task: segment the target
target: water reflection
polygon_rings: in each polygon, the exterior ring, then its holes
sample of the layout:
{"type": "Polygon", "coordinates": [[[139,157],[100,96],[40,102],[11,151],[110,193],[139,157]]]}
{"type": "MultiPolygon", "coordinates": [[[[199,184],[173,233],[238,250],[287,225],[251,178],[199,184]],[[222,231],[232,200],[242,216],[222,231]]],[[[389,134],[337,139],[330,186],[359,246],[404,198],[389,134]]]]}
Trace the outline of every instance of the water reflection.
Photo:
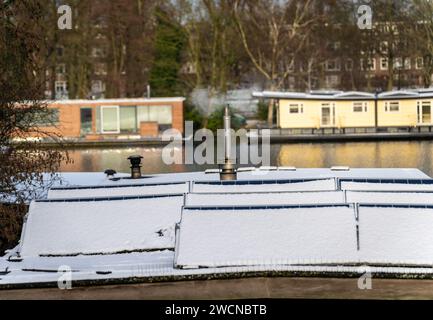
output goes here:
{"type": "MultiPolygon", "coordinates": [[[[382,168],[418,168],[430,175],[433,175],[433,142],[429,141],[413,142],[377,142],[355,143],[324,143],[271,145],[271,165],[286,166],[294,166],[300,168],[306,168],[340,166],[382,168]]],[[[101,172],[110,167],[120,172],[129,172],[129,164],[126,158],[133,154],[139,154],[143,156],[143,173],[162,173],[196,171],[217,167],[212,165],[203,166],[193,165],[165,165],[162,160],[162,148],[115,148],[111,149],[76,149],[70,151],[70,155],[73,160],[73,164],[62,164],[61,171],[86,172],[101,172]]],[[[183,149],[172,150],[182,156],[183,149]]]]}

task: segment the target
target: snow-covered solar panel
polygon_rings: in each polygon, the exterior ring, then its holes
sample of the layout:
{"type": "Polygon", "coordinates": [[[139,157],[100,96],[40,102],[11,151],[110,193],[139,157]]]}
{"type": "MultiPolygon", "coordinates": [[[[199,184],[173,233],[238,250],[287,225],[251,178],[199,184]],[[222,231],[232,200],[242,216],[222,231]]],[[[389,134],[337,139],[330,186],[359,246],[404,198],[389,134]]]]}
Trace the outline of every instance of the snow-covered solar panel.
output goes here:
{"type": "Polygon", "coordinates": [[[360,206],[359,211],[360,251],[360,259],[369,263],[384,264],[411,265],[427,265],[431,266],[433,263],[433,208],[398,208],[376,207],[360,206]]]}
{"type": "Polygon", "coordinates": [[[21,256],[57,255],[94,254],[103,254],[127,251],[141,251],[174,248],[174,232],[175,226],[180,220],[183,201],[183,195],[178,196],[152,197],[138,199],[103,201],[77,201],[59,202],[55,201],[33,202],[30,207],[27,222],[23,233],[22,244],[20,252],[21,256]]]}
{"type": "Polygon", "coordinates": [[[82,198],[105,197],[144,195],[175,194],[173,193],[187,193],[189,189],[188,182],[182,182],[180,183],[162,183],[133,185],[105,186],[86,187],[64,188],[54,188],[48,191],[48,199],[82,198]]]}
{"type": "Polygon", "coordinates": [[[235,266],[262,265],[348,263],[356,261],[357,253],[356,220],[353,206],[332,206],[304,208],[261,209],[239,209],[233,208],[229,210],[220,209],[208,210],[184,209],[180,226],[177,232],[176,243],[176,266],[185,268],[235,266]]]}
{"type": "Polygon", "coordinates": [[[302,191],[332,191],[336,190],[336,183],[335,179],[327,179],[305,180],[300,179],[298,180],[252,180],[226,181],[228,182],[221,181],[199,182],[195,182],[192,187],[192,192],[197,193],[232,193],[255,192],[279,192],[302,191]]]}
{"type": "Polygon", "coordinates": [[[349,203],[367,203],[390,204],[433,204],[433,191],[405,192],[404,191],[392,192],[382,191],[384,192],[352,191],[346,191],[346,201],[349,203]]]}
{"type": "Polygon", "coordinates": [[[382,179],[345,179],[340,180],[341,190],[363,191],[433,191],[433,179],[419,180],[404,180],[382,179]]]}
{"type": "Polygon", "coordinates": [[[276,205],[299,204],[323,204],[344,203],[344,192],[340,191],[328,191],[324,192],[285,192],[263,193],[211,193],[207,194],[203,193],[194,193],[186,195],[186,206],[201,206],[205,205],[212,206],[234,206],[238,205],[242,206],[249,205],[276,205]]]}

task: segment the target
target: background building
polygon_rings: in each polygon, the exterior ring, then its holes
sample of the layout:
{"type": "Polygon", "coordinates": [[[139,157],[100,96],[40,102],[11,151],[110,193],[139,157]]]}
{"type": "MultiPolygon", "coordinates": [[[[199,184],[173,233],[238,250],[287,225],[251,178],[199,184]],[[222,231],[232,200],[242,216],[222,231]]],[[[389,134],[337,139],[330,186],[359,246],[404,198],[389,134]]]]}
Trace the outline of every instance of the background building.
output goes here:
{"type": "Polygon", "coordinates": [[[398,130],[411,131],[415,128],[420,131],[431,131],[433,124],[432,112],[433,90],[416,90],[412,91],[396,91],[373,94],[362,92],[322,92],[300,93],[268,92],[254,93],[255,98],[274,99],[277,103],[277,122],[279,128],[291,129],[290,133],[310,133],[315,130],[322,132],[345,133],[388,131],[394,131],[398,130]]]}
{"type": "Polygon", "coordinates": [[[50,117],[44,119],[48,121],[43,121],[38,125],[46,131],[53,131],[61,135],[67,139],[77,139],[79,138],[89,140],[157,138],[165,130],[173,128],[183,133],[184,129],[183,112],[183,104],[184,98],[166,98],[140,99],[71,100],[62,100],[48,103],[50,113],[50,117]]]}

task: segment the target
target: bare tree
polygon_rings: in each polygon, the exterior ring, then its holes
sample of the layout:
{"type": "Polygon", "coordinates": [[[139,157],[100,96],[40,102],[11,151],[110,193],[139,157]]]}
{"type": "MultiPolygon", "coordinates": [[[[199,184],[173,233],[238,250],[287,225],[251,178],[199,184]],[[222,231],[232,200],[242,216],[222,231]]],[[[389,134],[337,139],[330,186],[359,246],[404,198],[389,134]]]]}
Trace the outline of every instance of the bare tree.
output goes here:
{"type": "MultiPolygon", "coordinates": [[[[319,15],[314,14],[315,0],[305,0],[301,1],[295,0],[276,1],[272,0],[256,0],[252,1],[238,0],[234,0],[234,15],[242,43],[248,55],[256,69],[267,79],[269,90],[280,90],[285,81],[292,71],[290,68],[286,68],[283,66],[290,66],[295,62],[295,58],[304,47],[311,31],[313,27],[320,19],[319,15]]],[[[269,126],[273,124],[274,101],[270,101],[268,109],[268,120],[269,126]]]]}
{"type": "Polygon", "coordinates": [[[12,1],[0,3],[0,153],[0,225],[0,250],[17,240],[22,219],[22,212],[13,211],[21,207],[30,200],[35,198],[45,185],[44,179],[54,176],[61,161],[68,158],[60,149],[42,149],[39,140],[29,140],[29,136],[38,139],[44,138],[59,139],[59,134],[55,131],[43,130],[39,125],[53,120],[53,114],[43,101],[45,65],[44,64],[44,52],[42,45],[41,22],[44,16],[43,1],[35,0],[31,1],[12,1]]]}
{"type": "Polygon", "coordinates": [[[412,46],[418,50],[418,57],[423,59],[419,66],[422,67],[422,71],[423,83],[426,88],[430,87],[432,83],[433,67],[433,2],[428,0],[413,0],[412,20],[414,24],[411,29],[410,37],[412,46]]]}

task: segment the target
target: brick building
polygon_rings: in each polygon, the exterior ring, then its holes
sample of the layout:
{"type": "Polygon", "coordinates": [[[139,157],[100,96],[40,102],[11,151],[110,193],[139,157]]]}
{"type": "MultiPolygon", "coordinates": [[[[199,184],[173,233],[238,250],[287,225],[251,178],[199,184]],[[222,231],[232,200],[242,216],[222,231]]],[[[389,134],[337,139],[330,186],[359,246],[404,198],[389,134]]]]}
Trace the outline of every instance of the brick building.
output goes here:
{"type": "Polygon", "coordinates": [[[65,138],[70,139],[100,140],[107,139],[132,139],[158,137],[164,130],[173,128],[183,133],[184,129],[183,108],[184,98],[153,98],[147,99],[143,98],[129,99],[123,99],[87,100],[62,100],[49,102],[48,106],[50,113],[49,121],[39,123],[39,126],[47,132],[57,132],[65,138]]]}

